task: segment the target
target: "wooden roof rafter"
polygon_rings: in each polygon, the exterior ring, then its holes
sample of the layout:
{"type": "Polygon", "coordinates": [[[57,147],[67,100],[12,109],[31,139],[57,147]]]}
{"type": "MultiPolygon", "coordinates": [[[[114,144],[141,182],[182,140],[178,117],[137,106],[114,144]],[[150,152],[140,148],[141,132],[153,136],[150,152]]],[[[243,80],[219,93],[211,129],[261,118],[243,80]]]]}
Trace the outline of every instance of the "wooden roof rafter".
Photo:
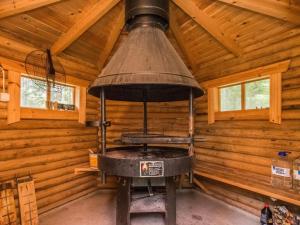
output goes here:
{"type": "Polygon", "coordinates": [[[21,0],[21,1],[14,2],[16,1],[12,1],[9,3],[0,3],[0,19],[6,18],[7,17],[12,16],[30,11],[36,9],[47,6],[51,4],[58,3],[65,0],[34,0],[36,1],[30,0],[21,0]]]}
{"type": "Polygon", "coordinates": [[[299,25],[300,23],[300,4],[299,6],[288,4],[287,2],[272,0],[262,0],[258,1],[248,0],[217,0],[220,2],[226,3],[226,4],[248,10],[275,18],[279,19],[295,24],[299,25]]]}
{"type": "Polygon", "coordinates": [[[101,53],[97,63],[98,69],[101,71],[107,60],[120,35],[123,28],[125,24],[125,8],[124,3],[115,21],[115,23],[107,38],[107,41],[106,41],[104,50],[101,53]]]}
{"type": "Polygon", "coordinates": [[[116,5],[122,0],[102,0],[96,3],[83,13],[81,18],[79,18],[77,22],[65,33],[59,37],[53,45],[52,44],[51,50],[53,54],[59,54],[69,46],[76,40],[93,25],[99,20],[107,13],[116,5]]]}
{"type": "Polygon", "coordinates": [[[237,45],[235,41],[230,38],[220,27],[221,27],[216,20],[212,18],[206,13],[200,9],[198,7],[194,1],[195,0],[171,0],[187,14],[198,24],[202,27],[208,32],[220,43],[227,49],[231,52],[236,56],[238,56],[242,55],[242,49],[237,45]]]}

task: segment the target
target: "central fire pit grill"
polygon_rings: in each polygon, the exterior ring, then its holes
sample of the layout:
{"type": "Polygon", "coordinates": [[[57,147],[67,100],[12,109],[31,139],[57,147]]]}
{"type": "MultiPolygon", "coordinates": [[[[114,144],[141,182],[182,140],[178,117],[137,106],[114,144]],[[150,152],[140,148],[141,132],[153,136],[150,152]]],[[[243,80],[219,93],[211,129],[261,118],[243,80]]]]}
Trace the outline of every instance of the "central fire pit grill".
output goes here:
{"type": "Polygon", "coordinates": [[[121,45],[105,68],[89,89],[89,94],[101,98],[101,120],[99,124],[101,128],[101,153],[100,168],[102,172],[102,182],[105,183],[105,175],[111,175],[118,176],[117,212],[116,225],[130,225],[130,214],[139,213],[164,213],[166,225],[176,225],[176,185],[175,180],[177,176],[191,172],[193,155],[194,123],[193,105],[194,98],[205,94],[166,37],[165,32],[168,27],[169,1],[165,0],[156,1],[150,0],[126,0],[126,25],[129,32],[127,40],[121,45]],[[121,141],[129,146],[110,148],[106,148],[106,130],[110,123],[106,118],[106,99],[112,100],[142,102],[144,106],[144,132],[140,134],[122,134],[121,141]],[[189,100],[189,136],[183,137],[163,136],[159,134],[152,134],[148,132],[147,107],[148,102],[182,101],[189,100]],[[187,144],[187,148],[166,147],[165,144],[187,144]],[[165,146],[156,146],[161,143],[165,146]]]}

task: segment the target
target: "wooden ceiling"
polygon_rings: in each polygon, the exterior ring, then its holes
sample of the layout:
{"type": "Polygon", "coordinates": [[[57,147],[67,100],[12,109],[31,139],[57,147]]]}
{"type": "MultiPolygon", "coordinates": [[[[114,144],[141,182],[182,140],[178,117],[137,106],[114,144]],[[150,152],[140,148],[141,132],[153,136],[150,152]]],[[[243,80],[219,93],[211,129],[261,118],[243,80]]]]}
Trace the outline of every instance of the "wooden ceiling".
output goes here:
{"type": "MultiPolygon", "coordinates": [[[[52,52],[58,55],[68,72],[91,81],[103,67],[118,39],[124,24],[124,2],[119,0],[0,0],[0,56],[24,62],[27,53],[35,49],[51,48],[52,52]]],[[[170,30],[167,34],[174,46],[179,45],[185,57],[193,72],[197,74],[200,68],[206,67],[222,58],[245,57],[248,52],[263,45],[266,38],[274,37],[276,43],[276,36],[284,34],[290,36],[300,33],[300,5],[299,0],[262,0],[258,1],[248,0],[172,0],[170,7],[170,30]]]]}

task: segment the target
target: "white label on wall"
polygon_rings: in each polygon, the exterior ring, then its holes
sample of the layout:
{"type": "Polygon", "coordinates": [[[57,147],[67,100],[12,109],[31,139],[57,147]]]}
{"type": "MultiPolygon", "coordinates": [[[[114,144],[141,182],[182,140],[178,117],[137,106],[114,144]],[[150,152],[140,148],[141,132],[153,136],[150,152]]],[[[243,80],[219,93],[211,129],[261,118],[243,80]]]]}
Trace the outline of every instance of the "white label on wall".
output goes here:
{"type": "Polygon", "coordinates": [[[294,170],[294,179],[296,180],[300,180],[300,170],[294,170]]]}
{"type": "Polygon", "coordinates": [[[273,166],[271,166],[272,170],[272,174],[279,176],[287,177],[291,177],[290,170],[291,169],[279,167],[273,166]]]}

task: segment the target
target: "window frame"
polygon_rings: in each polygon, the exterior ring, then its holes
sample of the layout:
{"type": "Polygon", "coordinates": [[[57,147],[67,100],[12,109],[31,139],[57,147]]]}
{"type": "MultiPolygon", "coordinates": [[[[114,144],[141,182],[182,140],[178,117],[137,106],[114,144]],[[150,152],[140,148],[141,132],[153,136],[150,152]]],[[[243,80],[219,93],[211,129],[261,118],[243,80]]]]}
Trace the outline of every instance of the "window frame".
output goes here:
{"type": "MultiPolygon", "coordinates": [[[[47,102],[51,102],[52,92],[47,90],[45,90],[46,94],[46,101],[45,108],[41,108],[31,107],[22,106],[20,101],[20,106],[21,108],[34,109],[49,110],[66,111],[78,111],[78,109],[79,108],[75,107],[75,110],[63,110],[51,109],[49,108],[49,104],[47,104],[47,102]]],[[[76,93],[76,86],[68,83],[65,84],[61,82],[57,82],[58,85],[67,87],[71,87],[73,92],[73,99],[72,101],[75,106],[76,106],[76,99],[80,96],[76,96],[80,93],[76,93]]],[[[46,82],[46,80],[40,77],[31,75],[29,74],[21,73],[21,80],[23,76],[24,77],[29,78],[33,80],[38,80],[46,82]]],[[[22,99],[22,91],[20,86],[20,99],[22,99]]]]}
{"type": "Polygon", "coordinates": [[[208,108],[208,124],[212,124],[219,120],[268,120],[273,123],[281,124],[281,106],[282,84],[281,86],[282,74],[283,72],[287,71],[291,60],[284,61],[238,73],[225,76],[217,79],[211,80],[201,83],[202,87],[203,87],[207,90],[208,108]],[[270,107],[266,109],[253,109],[241,110],[227,111],[219,112],[220,104],[219,87],[228,85],[232,85],[242,83],[248,81],[249,82],[266,78],[270,78],[270,107]]]}
{"type": "MultiPolygon", "coordinates": [[[[252,79],[239,82],[231,84],[219,86],[218,89],[218,104],[219,102],[218,108],[218,112],[235,112],[240,111],[257,110],[261,110],[268,109],[270,108],[271,94],[270,96],[269,103],[269,107],[265,108],[250,109],[246,109],[246,84],[248,83],[257,82],[255,81],[269,80],[269,81],[271,85],[271,80],[270,76],[266,76],[264,77],[260,77],[256,79],[252,79]],[[233,110],[221,111],[221,89],[224,88],[235,86],[238,86],[236,85],[241,85],[241,109],[235,110],[233,110]]],[[[271,90],[269,90],[270,94],[271,92],[271,90]]],[[[269,88],[271,89],[271,87],[269,88]]]]}
{"type": "MultiPolygon", "coordinates": [[[[82,124],[85,124],[86,118],[86,108],[87,88],[89,85],[89,81],[83,80],[76,77],[70,75],[66,75],[66,83],[71,85],[75,87],[75,94],[77,97],[75,100],[76,111],[61,111],[57,110],[45,109],[29,108],[21,107],[21,86],[20,88],[21,80],[21,74],[27,74],[23,66],[5,64],[4,67],[8,72],[8,91],[10,98],[7,109],[7,123],[10,124],[18,122],[24,119],[37,120],[52,120],[77,121],[82,124]]],[[[59,78],[62,74],[58,74],[59,78]]]]}

